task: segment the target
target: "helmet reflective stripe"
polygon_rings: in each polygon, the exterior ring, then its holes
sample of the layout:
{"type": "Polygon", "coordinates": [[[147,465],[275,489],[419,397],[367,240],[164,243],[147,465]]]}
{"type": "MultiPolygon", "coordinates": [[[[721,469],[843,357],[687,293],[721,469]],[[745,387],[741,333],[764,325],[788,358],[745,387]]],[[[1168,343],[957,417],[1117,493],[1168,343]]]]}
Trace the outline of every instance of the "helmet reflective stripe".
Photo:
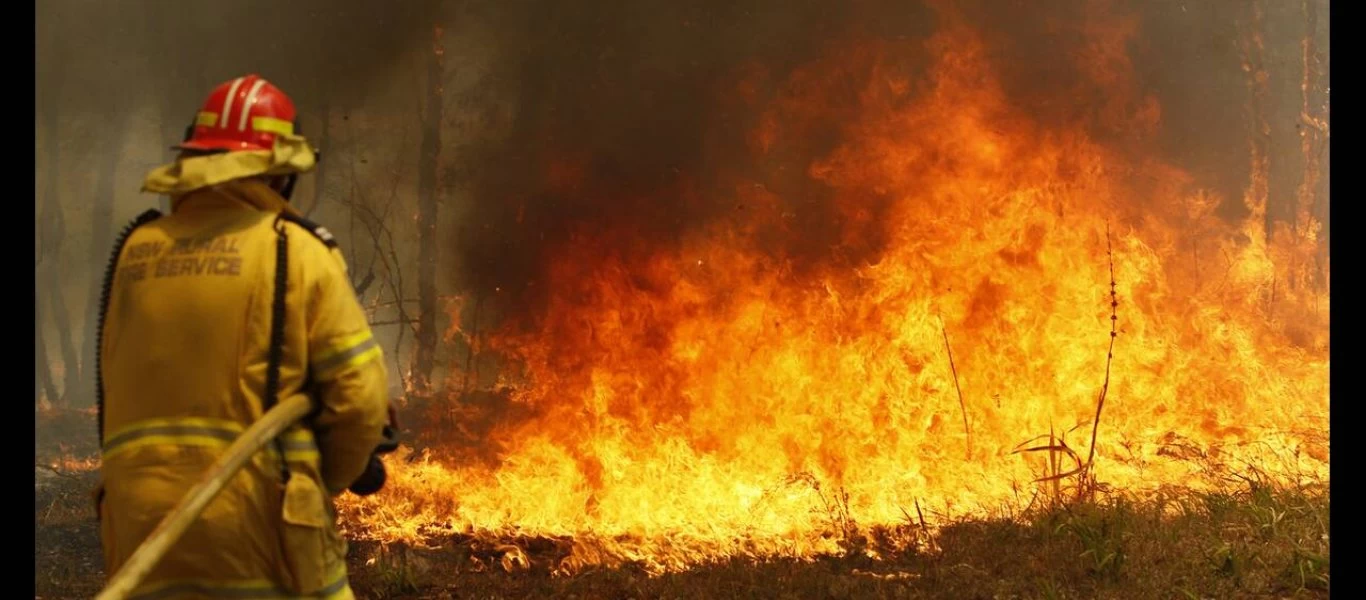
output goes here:
{"type": "Polygon", "coordinates": [[[252,131],[288,136],[293,134],[293,123],[279,119],[268,117],[251,117],[252,131]]]}
{"type": "Polygon", "coordinates": [[[252,86],[245,100],[242,105],[238,129],[240,131],[245,131],[251,109],[256,104],[258,91],[267,83],[265,79],[257,79],[252,86]]]}
{"type": "Polygon", "coordinates": [[[231,111],[234,97],[238,89],[244,80],[244,77],[240,77],[234,80],[225,98],[219,124],[219,128],[227,128],[227,125],[231,111]]]}

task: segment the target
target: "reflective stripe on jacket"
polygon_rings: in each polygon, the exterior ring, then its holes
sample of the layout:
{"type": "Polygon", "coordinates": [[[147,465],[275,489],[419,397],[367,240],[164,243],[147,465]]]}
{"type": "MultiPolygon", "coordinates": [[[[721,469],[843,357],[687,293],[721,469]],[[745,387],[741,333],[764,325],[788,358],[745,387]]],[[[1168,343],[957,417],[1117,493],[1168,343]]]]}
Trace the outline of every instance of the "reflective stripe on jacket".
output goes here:
{"type": "Polygon", "coordinates": [[[297,424],[280,437],[291,477],[282,482],[279,449],[273,444],[260,451],[207,508],[139,588],[134,598],[352,598],[345,567],[346,544],[337,531],[332,499],[361,474],[387,420],[387,377],[384,361],[349,282],[340,252],[300,224],[276,218],[285,207],[283,200],[261,181],[240,180],[193,192],[175,200],[173,213],[136,229],[123,246],[105,318],[100,350],[104,391],[100,518],[106,573],[113,574],[240,433],[262,416],[279,227],[287,234],[288,268],[279,400],[308,393],[320,406],[309,424],[297,424]]]}

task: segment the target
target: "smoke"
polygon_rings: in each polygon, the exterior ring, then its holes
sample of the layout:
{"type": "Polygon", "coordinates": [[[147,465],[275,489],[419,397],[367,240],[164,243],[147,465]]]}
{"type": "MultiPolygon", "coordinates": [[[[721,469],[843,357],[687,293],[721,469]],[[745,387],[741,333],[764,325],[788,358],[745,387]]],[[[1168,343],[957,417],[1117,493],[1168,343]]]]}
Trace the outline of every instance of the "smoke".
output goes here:
{"type": "MultiPolygon", "coordinates": [[[[867,20],[825,3],[733,2],[678,3],[654,1],[524,6],[513,30],[501,32],[502,60],[491,67],[510,82],[504,89],[487,89],[489,101],[505,102],[513,118],[507,137],[479,151],[462,175],[476,202],[458,244],[468,268],[467,280],[480,287],[519,290],[510,296],[528,299],[546,253],[577,233],[596,236],[628,230],[644,239],[667,241],[734,208],[733,180],[754,175],[746,139],[754,125],[755,107],[735,98],[748,66],[780,75],[833,49],[830,44],[867,20]]],[[[902,31],[923,32],[931,16],[921,7],[886,12],[902,31]]],[[[783,90],[767,89],[756,92],[771,95],[783,90]]]]}
{"type": "MultiPolygon", "coordinates": [[[[877,254],[879,228],[867,226],[857,240],[839,237],[850,225],[809,169],[846,135],[841,117],[851,117],[871,76],[897,75],[920,83],[926,66],[912,50],[953,21],[978,31],[1009,99],[1043,128],[1084,125],[1091,136],[1139,160],[1156,157],[1181,166],[1224,200],[1224,216],[1238,217],[1249,173],[1249,78],[1236,42],[1251,29],[1245,2],[1067,0],[1047,3],[986,1],[915,3],[871,0],[848,4],[773,2],[721,3],[619,2],[498,8],[500,56],[489,68],[501,76],[480,98],[511,114],[508,134],[472,153],[459,175],[475,201],[455,239],[463,264],[462,280],[488,293],[498,288],[504,308],[513,314],[535,313],[552,290],[536,286],[551,258],[571,243],[619,256],[627,264],[642,245],[665,244],[747,207],[738,185],[776,194],[793,220],[771,251],[795,260],[794,269],[840,260],[855,262],[877,254]],[[777,147],[755,152],[754,134],[768,118],[788,132],[777,147]],[[822,104],[821,116],[780,108],[797,102],[822,104]],[[894,48],[900,62],[889,65],[876,48],[894,48]]],[[[1276,8],[1285,25],[1267,33],[1267,52],[1282,58],[1270,68],[1278,97],[1295,99],[1268,107],[1275,131],[1272,200],[1287,215],[1299,174],[1298,138],[1284,127],[1298,118],[1299,70],[1286,57],[1298,57],[1305,30],[1300,6],[1276,8]]],[[[868,198],[874,222],[884,199],[868,198]]]]}
{"type": "MultiPolygon", "coordinates": [[[[431,24],[480,34],[446,38],[445,45],[457,58],[465,45],[487,43],[497,48],[489,64],[450,63],[449,70],[486,72],[476,91],[451,100],[453,112],[508,114],[506,134],[448,154],[449,180],[473,198],[454,249],[464,265],[458,281],[482,288],[520,289],[536,279],[543,254],[577,230],[611,224],[667,239],[734,209],[735,180],[757,180],[798,205],[822,206],[819,186],[799,175],[839,138],[839,123],[808,124],[803,148],[783,148],[785,182],[773,179],[780,165],[756,165],[746,139],[756,127],[757,107],[803,90],[790,88],[794,69],[853,49],[849,41],[921,44],[950,14],[982,32],[1010,97],[1042,124],[1092,121],[1094,134],[1121,136],[1134,107],[1111,107],[1112,98],[1153,99],[1161,106],[1160,127],[1148,140],[1236,207],[1247,178],[1248,86],[1236,42],[1249,26],[1245,2],[1067,0],[1048,3],[974,1],[938,4],[880,0],[845,3],[753,1],[677,3],[661,1],[576,3],[308,2],[163,3],[147,1],[92,3],[63,0],[37,5],[37,116],[41,138],[46,116],[84,114],[115,120],[150,103],[162,125],[137,143],[170,143],[210,86],[246,71],[260,72],[294,94],[306,116],[328,106],[364,107],[377,87],[391,83],[393,67],[429,51],[431,24]],[[1128,86],[1132,94],[1118,93],[1108,85],[1128,86]]],[[[1274,159],[1273,197],[1292,196],[1297,162],[1298,58],[1306,20],[1298,3],[1278,3],[1264,19],[1275,94],[1270,123],[1285,152],[1274,159]]],[[[808,247],[831,241],[819,236],[830,215],[806,209],[808,247]]],[[[851,96],[869,73],[846,73],[851,96]]],[[[99,128],[92,137],[109,139],[113,133],[99,128]]]]}
{"type": "MultiPolygon", "coordinates": [[[[1312,20],[1318,53],[1326,55],[1327,2],[1261,3],[1266,13],[1254,23],[1246,1],[1104,0],[931,2],[617,1],[588,3],[331,1],[196,3],[51,1],[36,4],[35,208],[62,206],[67,223],[36,222],[42,264],[79,265],[60,271],[69,296],[83,297],[105,249],[85,210],[112,189],[114,228],[153,202],[136,191],[144,170],[168,158],[167,150],[213,85],[246,72],[259,72],[289,92],[298,102],[306,134],[319,130],[319,115],[361,113],[366,121],[324,147],[324,170],[346,165],[348,182],[332,170],[324,198],[376,195],[415,197],[418,127],[434,24],[444,26],[446,122],[442,124],[444,294],[466,288],[498,296],[498,308],[513,316],[533,316],[546,305],[546,265],[564,248],[591,243],[627,265],[653,247],[675,242],[708,225],[766,210],[769,227],[748,232],[795,271],[870,260],[881,249],[879,218],[888,198],[864,197],[859,215],[842,209],[810,169],[850,135],[847,127],[861,108],[860,91],[878,76],[924,82],[928,39],[954,19],[979,32],[1009,98],[1043,128],[1080,123],[1110,147],[1178,165],[1224,200],[1224,217],[1238,218],[1249,177],[1252,87],[1239,41],[1261,30],[1270,92],[1262,107],[1269,132],[1271,216],[1288,218],[1303,168],[1299,144],[1303,40],[1312,20]],[[347,164],[388,155],[393,173],[347,164]]],[[[1314,212],[1326,222],[1326,176],[1314,212]]],[[[369,253],[368,240],[350,240],[342,230],[344,246],[369,253]]],[[[399,230],[398,253],[409,258],[408,238],[399,230]]],[[[330,227],[346,213],[323,214],[330,227]]],[[[86,299],[66,302],[77,315],[86,299]]]]}
{"type": "Polygon", "coordinates": [[[404,2],[390,6],[361,0],[332,2],[308,1],[282,3],[254,0],[226,3],[165,3],[148,0],[91,3],[74,0],[58,0],[36,4],[37,112],[43,114],[58,106],[63,113],[95,112],[111,118],[131,104],[171,102],[180,116],[177,121],[188,121],[213,85],[248,72],[258,72],[290,92],[305,109],[327,101],[350,105],[365,97],[369,88],[407,52],[427,39],[421,35],[439,15],[439,2],[404,2]]]}

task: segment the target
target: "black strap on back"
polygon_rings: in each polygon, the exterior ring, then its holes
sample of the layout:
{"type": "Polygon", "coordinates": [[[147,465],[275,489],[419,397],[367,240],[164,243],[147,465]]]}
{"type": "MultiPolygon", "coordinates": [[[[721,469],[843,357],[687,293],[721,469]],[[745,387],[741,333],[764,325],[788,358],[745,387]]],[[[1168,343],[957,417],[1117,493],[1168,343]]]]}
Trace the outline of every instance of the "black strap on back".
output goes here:
{"type": "MultiPolygon", "coordinates": [[[[339,246],[333,235],[324,227],[302,216],[291,213],[281,213],[279,216],[281,220],[296,224],[311,234],[328,248],[333,249],[339,246]]],[[[313,396],[314,404],[309,414],[305,416],[304,421],[310,421],[322,411],[322,404],[313,396]]],[[[312,390],[312,375],[311,370],[305,374],[304,389],[312,390]]]]}
{"type": "MultiPolygon", "coordinates": [[[[265,388],[263,396],[263,412],[268,411],[278,403],[280,380],[280,364],[283,358],[285,320],[286,314],[286,295],[288,283],[288,243],[287,228],[280,221],[292,222],[310,232],[330,249],[339,246],[327,229],[303,217],[287,212],[279,213],[275,226],[277,233],[277,256],[271,317],[271,327],[265,388]]],[[[290,473],[281,438],[277,436],[275,446],[280,455],[282,468],[282,480],[288,482],[290,473]]],[[[315,416],[322,406],[315,401],[315,406],[305,420],[315,416]]],[[[305,388],[310,387],[306,379],[305,388]]]]}
{"type": "MultiPolygon", "coordinates": [[[[262,399],[263,414],[277,405],[280,385],[280,366],[283,357],[286,296],[288,281],[288,239],[286,228],[277,220],[275,227],[277,233],[276,262],[271,318],[271,323],[265,388],[262,399]]],[[[290,472],[281,437],[277,436],[274,441],[280,458],[282,481],[288,482],[290,472]]]]}
{"type": "Polygon", "coordinates": [[[103,447],[104,415],[104,390],[102,374],[102,353],[105,321],[109,306],[118,264],[123,248],[131,235],[136,229],[161,217],[161,213],[155,209],[149,209],[138,216],[121,231],[115,241],[113,250],[104,275],[100,295],[95,347],[95,376],[97,412],[97,442],[103,447]]]}
{"type": "Polygon", "coordinates": [[[336,248],[339,246],[331,232],[324,227],[304,217],[288,213],[281,213],[281,218],[286,221],[292,222],[308,231],[326,246],[330,249],[336,248]]]}

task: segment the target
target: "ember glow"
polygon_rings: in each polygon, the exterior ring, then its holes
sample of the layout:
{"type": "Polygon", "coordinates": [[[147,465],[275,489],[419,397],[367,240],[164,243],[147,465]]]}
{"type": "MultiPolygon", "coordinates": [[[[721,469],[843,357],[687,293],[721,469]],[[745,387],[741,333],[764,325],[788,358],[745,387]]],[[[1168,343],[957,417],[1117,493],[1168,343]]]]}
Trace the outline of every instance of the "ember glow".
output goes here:
{"type": "MultiPolygon", "coordinates": [[[[545,254],[546,305],[482,338],[504,361],[511,402],[495,410],[467,401],[453,418],[491,420],[480,454],[433,446],[415,460],[390,460],[391,487],[374,498],[345,500],[342,511],[352,533],[388,541],[421,542],[448,531],[497,536],[572,536],[578,545],[567,566],[634,558],[662,570],[727,555],[808,555],[835,550],[839,527],[905,523],[909,515],[958,516],[1029,504],[1050,471],[1048,454],[1015,451],[1053,433],[1085,460],[1102,385],[1110,378],[1096,446],[1094,474],[1100,484],[1136,493],[1201,481],[1193,476],[1210,463],[1253,467],[1285,480],[1328,477],[1328,279],[1320,228],[1308,214],[1316,171],[1301,190],[1295,225],[1267,228],[1266,148],[1245,142],[1228,150],[1248,155],[1252,176],[1244,198],[1221,198],[1178,165],[1134,151],[1162,125],[1162,106],[1134,86],[1124,44],[1137,33],[1130,19],[1094,17],[1080,67],[1109,100],[1067,124],[1045,123],[1013,104],[977,30],[945,9],[936,34],[927,40],[851,43],[781,77],[788,92],[769,102],[749,92],[771,73],[751,68],[730,91],[756,118],[749,136],[752,165],[735,171],[731,211],[675,238],[655,238],[626,226],[586,226],[545,254]],[[801,174],[769,172],[785,149],[803,147],[814,122],[837,122],[838,141],[805,163],[801,174]],[[769,176],[819,188],[827,235],[809,246],[810,206],[770,187],[769,176]],[[1245,207],[1237,220],[1218,213],[1221,203],[1245,207]],[[1112,307],[1119,331],[1108,366],[1112,307]],[[1119,304],[1110,305],[1111,265],[1119,304]]],[[[578,175],[572,158],[545,167],[553,185],[573,186],[578,175]]]]}

